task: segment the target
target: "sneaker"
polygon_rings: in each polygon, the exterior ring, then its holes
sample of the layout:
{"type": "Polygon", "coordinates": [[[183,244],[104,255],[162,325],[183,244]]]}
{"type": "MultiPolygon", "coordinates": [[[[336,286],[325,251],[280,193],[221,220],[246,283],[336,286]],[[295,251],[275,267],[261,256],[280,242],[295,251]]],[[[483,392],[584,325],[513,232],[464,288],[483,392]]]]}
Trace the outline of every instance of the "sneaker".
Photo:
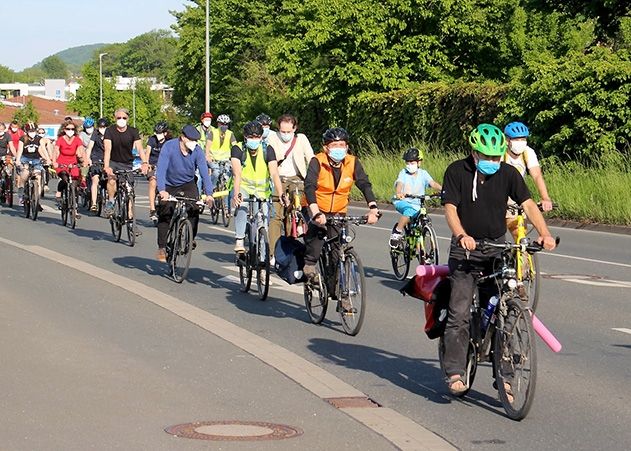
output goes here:
{"type": "Polygon", "coordinates": [[[90,211],[93,213],[96,213],[98,210],[97,204],[96,206],[95,204],[90,207],[90,211]]]}
{"type": "Polygon", "coordinates": [[[157,224],[158,220],[158,216],[156,210],[150,210],[150,215],[149,213],[150,219],[150,220],[157,224]]]}
{"type": "Polygon", "coordinates": [[[49,192],[49,188],[48,185],[44,185],[44,192],[49,192]]]}
{"type": "Polygon", "coordinates": [[[236,239],[235,248],[234,246],[234,251],[238,253],[242,253],[245,252],[244,241],[244,239],[236,239]]]}
{"type": "Polygon", "coordinates": [[[161,262],[165,263],[167,261],[165,249],[163,248],[159,248],[156,255],[156,259],[161,262]]]}
{"type": "Polygon", "coordinates": [[[392,248],[396,248],[399,247],[403,239],[403,234],[397,231],[394,231],[391,235],[390,237],[389,244],[392,248]]]}

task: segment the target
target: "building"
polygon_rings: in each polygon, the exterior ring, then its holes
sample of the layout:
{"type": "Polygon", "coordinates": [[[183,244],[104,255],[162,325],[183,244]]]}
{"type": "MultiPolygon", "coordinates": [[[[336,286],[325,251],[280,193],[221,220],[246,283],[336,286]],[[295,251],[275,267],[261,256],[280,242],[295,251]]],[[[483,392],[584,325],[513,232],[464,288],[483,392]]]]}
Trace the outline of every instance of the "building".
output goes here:
{"type": "Polygon", "coordinates": [[[12,97],[6,100],[2,100],[3,107],[0,110],[0,122],[8,124],[12,121],[15,114],[19,109],[23,108],[26,103],[31,100],[33,107],[39,114],[39,121],[38,125],[46,130],[49,137],[56,139],[58,130],[62,122],[66,116],[72,117],[79,126],[82,122],[83,118],[76,112],[69,110],[65,101],[59,100],[48,99],[38,96],[29,95],[23,96],[12,97]]]}

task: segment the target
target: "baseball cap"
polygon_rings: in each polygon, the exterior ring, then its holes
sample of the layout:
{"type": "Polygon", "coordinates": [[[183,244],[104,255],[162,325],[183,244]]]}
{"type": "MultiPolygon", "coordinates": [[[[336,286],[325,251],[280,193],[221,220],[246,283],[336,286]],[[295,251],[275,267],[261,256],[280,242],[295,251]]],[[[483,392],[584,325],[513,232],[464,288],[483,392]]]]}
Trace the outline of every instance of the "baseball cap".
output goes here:
{"type": "Polygon", "coordinates": [[[186,124],[182,129],[182,134],[186,137],[191,140],[195,140],[196,141],[200,139],[201,135],[199,131],[193,126],[189,124],[186,124]]]}

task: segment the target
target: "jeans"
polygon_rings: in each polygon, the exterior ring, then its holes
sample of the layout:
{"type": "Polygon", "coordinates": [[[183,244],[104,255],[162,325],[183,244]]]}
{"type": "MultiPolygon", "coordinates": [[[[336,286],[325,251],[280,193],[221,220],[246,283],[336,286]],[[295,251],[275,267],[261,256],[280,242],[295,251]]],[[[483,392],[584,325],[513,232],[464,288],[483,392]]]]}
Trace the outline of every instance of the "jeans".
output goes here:
{"type": "MultiPolygon", "coordinates": [[[[246,226],[247,222],[247,214],[249,206],[249,202],[242,202],[240,206],[236,209],[235,218],[235,235],[237,239],[243,239],[245,235],[246,226]]],[[[265,216],[266,216],[265,227],[269,226],[268,225],[269,215],[269,202],[264,202],[262,205],[262,209],[265,216]]],[[[243,191],[241,191],[242,199],[245,200],[254,197],[243,191]]],[[[256,202],[254,205],[255,211],[256,211],[257,206],[256,202]]]]}
{"type": "MultiPolygon", "coordinates": [[[[200,195],[205,192],[204,191],[203,183],[203,179],[199,171],[199,169],[197,169],[195,175],[196,173],[197,186],[198,192],[200,195]]],[[[211,163],[207,163],[207,167],[211,169],[211,163]]]]}

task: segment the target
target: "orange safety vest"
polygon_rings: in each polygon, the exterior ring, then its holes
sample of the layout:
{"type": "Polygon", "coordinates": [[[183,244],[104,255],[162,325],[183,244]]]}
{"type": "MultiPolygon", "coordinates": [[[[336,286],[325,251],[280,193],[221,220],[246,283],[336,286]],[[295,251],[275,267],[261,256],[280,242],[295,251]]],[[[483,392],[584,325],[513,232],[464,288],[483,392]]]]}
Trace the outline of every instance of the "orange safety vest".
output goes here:
{"type": "Polygon", "coordinates": [[[350,155],[346,155],[342,163],[340,180],[338,186],[334,186],[334,180],[333,171],[326,153],[322,152],[315,156],[318,160],[320,164],[320,170],[317,185],[316,194],[317,204],[320,211],[324,213],[346,213],[349,201],[350,194],[355,178],[355,156],[350,155]]]}

